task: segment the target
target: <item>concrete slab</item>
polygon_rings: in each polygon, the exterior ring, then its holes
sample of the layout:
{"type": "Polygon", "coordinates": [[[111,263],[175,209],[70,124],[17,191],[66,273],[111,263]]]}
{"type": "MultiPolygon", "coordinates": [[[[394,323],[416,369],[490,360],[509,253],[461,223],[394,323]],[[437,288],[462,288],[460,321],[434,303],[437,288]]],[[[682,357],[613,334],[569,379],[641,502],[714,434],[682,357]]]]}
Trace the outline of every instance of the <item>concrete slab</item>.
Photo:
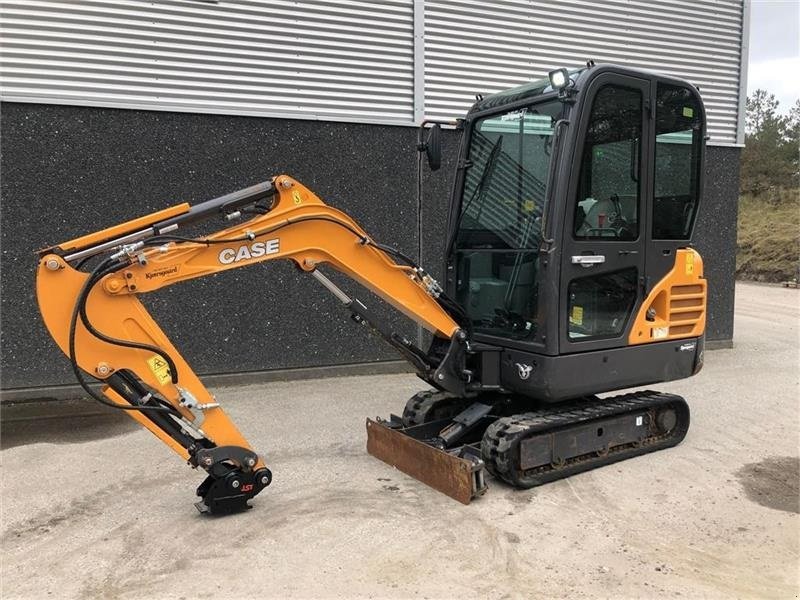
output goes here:
{"type": "MultiPolygon", "coordinates": [[[[492,480],[489,494],[466,508],[366,455],[364,418],[400,410],[406,398],[421,387],[412,375],[386,375],[276,383],[214,390],[258,450],[265,453],[276,479],[256,500],[252,512],[224,518],[206,518],[194,512],[192,491],[202,479],[145,431],[116,428],[113,436],[96,439],[64,434],[51,424],[27,443],[19,438],[2,452],[2,598],[350,598],[711,597],[795,598],[800,591],[798,560],[800,525],[798,498],[798,393],[798,291],[766,286],[737,286],[736,348],[708,353],[704,372],[692,379],[659,387],[686,396],[693,410],[693,424],[681,446],[527,491],[516,491],[492,480]]],[[[68,429],[82,428],[81,418],[72,417],[68,429]]]]}

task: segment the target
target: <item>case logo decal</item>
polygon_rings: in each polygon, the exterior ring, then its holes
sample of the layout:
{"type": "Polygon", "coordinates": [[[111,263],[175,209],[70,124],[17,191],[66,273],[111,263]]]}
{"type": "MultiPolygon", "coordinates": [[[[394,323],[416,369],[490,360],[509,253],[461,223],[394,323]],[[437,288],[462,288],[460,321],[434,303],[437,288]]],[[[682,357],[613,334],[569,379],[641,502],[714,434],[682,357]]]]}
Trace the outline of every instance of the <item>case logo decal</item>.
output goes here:
{"type": "Polygon", "coordinates": [[[220,251],[218,258],[219,262],[226,265],[245,260],[258,258],[280,252],[279,239],[273,239],[262,242],[255,242],[249,245],[241,245],[238,249],[230,248],[226,248],[220,251]]]}

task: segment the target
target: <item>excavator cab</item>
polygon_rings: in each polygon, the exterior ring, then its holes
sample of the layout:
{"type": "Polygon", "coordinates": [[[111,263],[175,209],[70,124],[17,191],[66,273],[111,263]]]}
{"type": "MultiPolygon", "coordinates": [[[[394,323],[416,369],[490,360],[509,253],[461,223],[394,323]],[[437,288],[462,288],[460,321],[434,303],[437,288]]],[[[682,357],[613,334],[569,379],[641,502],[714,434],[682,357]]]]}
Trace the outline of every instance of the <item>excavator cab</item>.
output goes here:
{"type": "MultiPolygon", "coordinates": [[[[359,325],[365,325],[399,352],[430,388],[411,397],[400,416],[367,420],[367,449],[373,455],[464,503],[486,491],[486,472],[517,487],[529,487],[680,443],[689,428],[689,408],[679,396],[648,391],[601,398],[596,394],[691,376],[702,367],[706,290],[701,257],[689,244],[702,192],[705,115],[697,89],[680,80],[621,67],[589,64],[585,69],[552,71],[549,78],[478,100],[459,125],[463,135],[447,229],[445,277],[441,283],[412,258],[371,238],[350,216],[330,206],[288,174],[194,205],[184,203],[40,250],[36,295],[45,326],[69,360],[76,378],[90,398],[126,412],[192,466],[208,474],[197,490],[200,512],[223,513],[240,511],[273,480],[267,459],[254,450],[138,298],[184,281],[271,260],[289,260],[331,292],[359,325]],[[407,338],[324,275],[332,268],[366,287],[431,333],[428,349],[407,338]],[[199,238],[183,233],[188,226],[220,218],[224,228],[199,238]]],[[[438,127],[418,146],[438,168],[438,127]]]]}
{"type": "Polygon", "coordinates": [[[613,66],[597,66],[573,71],[557,70],[547,79],[478,100],[463,122],[464,134],[449,221],[445,288],[468,314],[472,343],[482,345],[480,375],[482,385],[494,385],[548,402],[690,376],[697,368],[702,355],[704,301],[696,293],[705,283],[683,282],[701,268],[699,257],[689,246],[701,192],[705,126],[703,104],[695,87],[671,78],[613,66]],[[561,87],[555,87],[551,79],[560,77],[561,87]]]}

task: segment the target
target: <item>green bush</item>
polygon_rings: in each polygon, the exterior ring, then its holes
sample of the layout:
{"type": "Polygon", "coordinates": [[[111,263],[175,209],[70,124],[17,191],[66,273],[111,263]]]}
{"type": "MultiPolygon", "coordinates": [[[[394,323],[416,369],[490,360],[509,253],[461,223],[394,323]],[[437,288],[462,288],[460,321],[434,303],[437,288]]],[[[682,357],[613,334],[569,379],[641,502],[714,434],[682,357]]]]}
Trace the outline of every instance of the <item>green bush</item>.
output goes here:
{"type": "Polygon", "coordinates": [[[761,281],[778,282],[800,278],[800,189],[779,189],[773,188],[759,195],[745,194],[741,196],[739,204],[738,227],[738,247],[736,265],[736,278],[761,281]]]}

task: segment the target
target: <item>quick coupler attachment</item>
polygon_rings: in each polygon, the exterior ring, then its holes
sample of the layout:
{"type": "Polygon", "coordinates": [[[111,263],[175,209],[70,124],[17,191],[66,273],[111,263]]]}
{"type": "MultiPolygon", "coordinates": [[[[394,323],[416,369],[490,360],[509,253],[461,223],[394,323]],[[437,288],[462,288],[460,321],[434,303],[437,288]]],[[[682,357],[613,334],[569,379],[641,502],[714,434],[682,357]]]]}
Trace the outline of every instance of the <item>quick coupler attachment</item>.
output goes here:
{"type": "Polygon", "coordinates": [[[203,499],[195,504],[199,512],[218,515],[230,514],[253,508],[247,503],[272,482],[272,472],[266,468],[254,468],[258,461],[257,455],[247,449],[231,446],[199,449],[192,457],[189,463],[204,468],[209,475],[197,489],[196,494],[203,499]]]}

